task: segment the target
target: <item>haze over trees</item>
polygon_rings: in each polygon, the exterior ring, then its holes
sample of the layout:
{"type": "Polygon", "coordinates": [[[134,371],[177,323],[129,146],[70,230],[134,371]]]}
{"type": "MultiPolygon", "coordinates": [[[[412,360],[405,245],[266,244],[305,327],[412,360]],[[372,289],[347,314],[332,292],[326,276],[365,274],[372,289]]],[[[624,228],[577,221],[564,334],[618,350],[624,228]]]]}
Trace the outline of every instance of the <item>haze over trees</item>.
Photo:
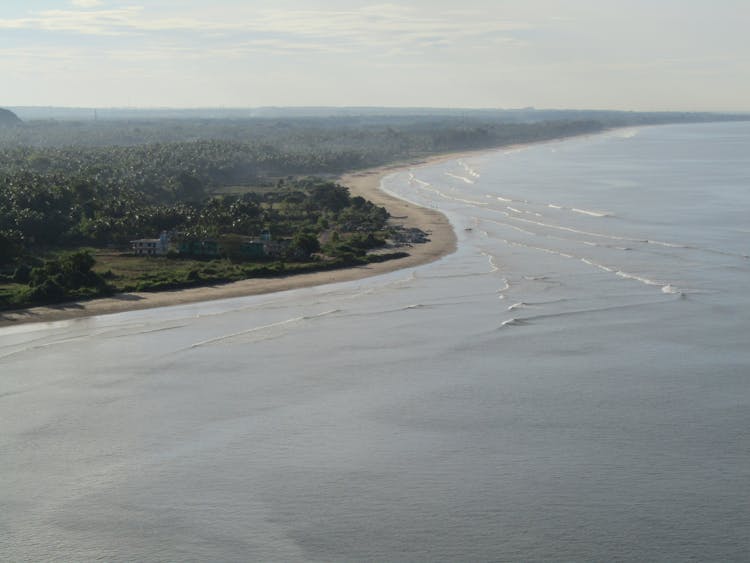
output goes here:
{"type": "Polygon", "coordinates": [[[173,273],[129,285],[112,274],[106,282],[92,274],[95,263],[82,255],[81,248],[127,251],[132,239],[152,237],[165,230],[187,240],[227,237],[255,237],[265,231],[285,242],[287,250],[278,260],[303,262],[317,255],[325,267],[350,264],[387,240],[387,213],[329,180],[344,172],[431,154],[536,141],[597,132],[614,125],[732,119],[740,117],[703,114],[646,114],[619,112],[482,111],[434,110],[369,111],[344,109],[324,117],[322,109],[296,110],[293,117],[277,115],[277,110],[268,110],[260,117],[210,119],[189,111],[156,118],[149,111],[123,113],[121,119],[74,119],[21,121],[13,112],[0,111],[0,272],[10,287],[0,288],[0,304],[21,304],[103,294],[108,291],[227,280],[259,273],[246,265],[214,267],[215,272],[186,270],[176,262],[165,268],[173,273]]]}
{"type": "Polygon", "coordinates": [[[0,108],[0,128],[4,128],[15,127],[22,125],[23,123],[16,114],[11,111],[6,109],[0,108]]]}

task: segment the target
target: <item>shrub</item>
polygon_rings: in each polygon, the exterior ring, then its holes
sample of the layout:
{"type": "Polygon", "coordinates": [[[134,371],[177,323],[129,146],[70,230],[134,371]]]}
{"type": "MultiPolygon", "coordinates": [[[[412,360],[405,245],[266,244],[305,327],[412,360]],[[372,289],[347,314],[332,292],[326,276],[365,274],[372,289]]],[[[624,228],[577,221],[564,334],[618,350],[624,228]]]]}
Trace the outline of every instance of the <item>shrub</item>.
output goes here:
{"type": "Polygon", "coordinates": [[[55,277],[48,278],[38,285],[32,287],[30,292],[27,295],[28,300],[32,302],[41,302],[45,303],[64,300],[67,296],[65,289],[59,283],[55,277]]]}

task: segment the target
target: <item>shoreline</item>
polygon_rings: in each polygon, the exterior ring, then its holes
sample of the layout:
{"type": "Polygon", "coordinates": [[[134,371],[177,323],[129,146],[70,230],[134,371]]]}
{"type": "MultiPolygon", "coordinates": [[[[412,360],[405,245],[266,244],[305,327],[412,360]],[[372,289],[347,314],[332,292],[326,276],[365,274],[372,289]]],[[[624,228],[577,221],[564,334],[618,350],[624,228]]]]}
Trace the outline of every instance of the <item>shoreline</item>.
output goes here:
{"type": "Polygon", "coordinates": [[[427,264],[455,252],[457,237],[447,217],[437,210],[418,206],[385,193],[379,187],[384,176],[415,167],[433,164],[447,160],[509,147],[443,154],[347,173],[337,178],[337,182],[348,188],[353,196],[360,196],[386,208],[391,216],[390,224],[418,228],[428,234],[429,242],[416,244],[406,248],[410,256],[379,263],[306,274],[298,274],[275,278],[254,278],[218,285],[189,288],[158,292],[133,292],[85,301],[79,301],[0,312],[0,327],[14,326],[27,323],[51,322],[138,310],[265,294],[341,282],[354,281],[399,270],[427,264]]]}
{"type": "Polygon", "coordinates": [[[451,160],[528,146],[602,134],[617,128],[607,128],[601,131],[583,133],[525,143],[514,143],[490,148],[474,149],[413,158],[344,174],[335,178],[338,183],[348,188],[353,196],[360,196],[387,209],[391,217],[389,223],[395,226],[415,227],[427,233],[430,242],[416,244],[408,247],[409,256],[384,262],[305,274],[296,274],[275,278],[253,278],[218,285],[197,287],[158,292],[132,292],[90,300],[4,311],[0,311],[0,328],[30,323],[54,322],[101,315],[265,294],[362,279],[431,263],[455,252],[457,248],[457,235],[446,215],[437,210],[416,205],[388,194],[380,189],[381,181],[385,176],[417,167],[432,165],[451,160]]]}

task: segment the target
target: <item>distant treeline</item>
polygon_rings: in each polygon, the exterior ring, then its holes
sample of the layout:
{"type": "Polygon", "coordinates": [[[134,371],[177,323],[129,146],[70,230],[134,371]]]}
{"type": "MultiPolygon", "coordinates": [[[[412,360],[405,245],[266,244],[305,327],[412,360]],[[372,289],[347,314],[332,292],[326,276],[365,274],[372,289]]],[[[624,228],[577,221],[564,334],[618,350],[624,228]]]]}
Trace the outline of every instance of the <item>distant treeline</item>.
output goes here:
{"type": "Polygon", "coordinates": [[[160,203],[146,201],[133,191],[102,192],[97,184],[78,181],[66,183],[63,176],[22,176],[12,183],[6,178],[0,185],[4,198],[0,199],[0,309],[105,295],[114,291],[166,289],[229,281],[243,278],[327,269],[404,256],[401,252],[367,257],[369,249],[385,246],[387,211],[360,197],[352,197],[346,188],[329,181],[311,179],[288,182],[279,181],[275,189],[262,193],[248,192],[243,195],[207,198],[200,202],[160,203]],[[95,261],[90,249],[113,248],[128,249],[130,239],[153,235],[166,230],[186,248],[221,241],[221,249],[210,253],[211,264],[196,268],[192,261],[196,252],[172,250],[139,278],[122,278],[110,270],[105,277],[93,271],[95,261]],[[276,251],[267,255],[254,253],[250,260],[242,254],[243,245],[261,234],[274,239],[276,251]]]}
{"type": "Polygon", "coordinates": [[[711,112],[643,112],[604,110],[537,109],[532,107],[503,109],[499,108],[470,109],[464,108],[347,106],[339,107],[314,106],[302,107],[283,107],[230,108],[192,108],[186,109],[164,108],[104,108],[20,107],[10,108],[25,121],[51,120],[84,122],[99,119],[106,121],[208,120],[282,119],[289,120],[317,118],[373,119],[389,121],[419,118],[436,119],[457,118],[510,123],[526,123],[555,120],[595,120],[610,123],[625,121],[632,123],[636,120],[652,123],[659,121],[673,123],[684,121],[715,121],[725,119],[748,119],[750,114],[731,114],[711,112]]]}
{"type": "Polygon", "coordinates": [[[287,153],[340,153],[344,151],[370,154],[380,162],[407,151],[411,154],[490,146],[511,142],[550,138],[580,131],[594,131],[608,126],[608,122],[584,116],[522,122],[459,116],[416,116],[404,117],[358,116],[346,117],[314,118],[183,119],[84,121],[62,121],[48,120],[26,121],[23,127],[0,128],[0,148],[25,146],[38,148],[131,146],[152,144],[209,141],[227,141],[287,153]]]}
{"type": "Polygon", "coordinates": [[[535,123],[531,124],[468,124],[453,120],[438,122],[416,120],[396,126],[336,126],[336,121],[302,122],[263,122],[250,125],[231,122],[182,123],[165,122],[131,127],[122,123],[81,126],[81,131],[73,131],[75,124],[31,124],[24,128],[4,131],[5,144],[0,146],[0,186],[7,201],[20,192],[51,192],[48,197],[26,197],[30,212],[40,212],[56,198],[53,187],[76,194],[76,200],[88,205],[132,208],[140,203],[177,203],[201,201],[218,188],[236,185],[274,184],[278,178],[332,175],[420,155],[548,139],[602,130],[602,124],[592,121],[535,123]],[[9,140],[18,134],[47,140],[39,143],[16,143],[9,140]],[[205,139],[189,141],[193,130],[201,132],[205,139]]]}
{"type": "Polygon", "coordinates": [[[602,129],[598,122],[550,122],[527,124],[468,123],[454,119],[438,121],[418,119],[361,124],[336,120],[303,119],[280,121],[159,121],[133,125],[121,122],[87,124],[36,122],[2,130],[0,152],[0,261],[6,264],[53,247],[126,245],[129,239],[154,236],[162,230],[179,230],[201,236],[231,233],[253,235],[266,228],[287,236],[310,226],[287,214],[296,200],[309,211],[326,197],[322,190],[312,190],[303,197],[290,192],[289,179],[317,175],[330,175],[421,154],[553,138],[602,129]],[[231,186],[266,189],[246,190],[242,197],[214,197],[216,189],[231,186]]]}
{"type": "MultiPolygon", "coordinates": [[[[738,116],[713,116],[706,114],[644,114],[621,112],[545,112],[519,110],[535,117],[524,121],[524,113],[513,114],[513,120],[503,120],[497,114],[481,112],[405,115],[375,114],[274,118],[53,121],[29,121],[0,129],[0,275],[16,279],[15,270],[41,266],[40,257],[64,251],[76,252],[82,247],[127,249],[129,239],[154,237],[161,231],[180,232],[182,237],[255,236],[264,230],[296,241],[290,248],[310,253],[323,244],[325,256],[342,258],[346,262],[383,243],[387,213],[360,198],[351,198],[344,188],[328,182],[300,180],[310,176],[330,177],[344,172],[432,154],[546,140],[596,132],[616,125],[732,119],[738,116]]],[[[77,258],[72,262],[61,261],[42,271],[60,287],[73,287],[89,268],[87,260],[77,258]]],[[[35,278],[41,288],[42,273],[35,278]]]]}
{"type": "Polygon", "coordinates": [[[387,211],[359,197],[351,197],[346,188],[327,181],[315,180],[279,181],[274,188],[263,193],[249,192],[242,195],[203,198],[199,201],[162,202],[149,200],[136,190],[83,177],[21,173],[0,178],[0,264],[10,264],[29,255],[55,248],[104,247],[128,248],[131,239],[157,236],[162,231],[179,232],[182,238],[196,240],[224,235],[257,236],[264,231],[271,231],[275,237],[291,238],[300,233],[310,233],[317,237],[324,232],[339,233],[374,233],[382,230],[388,217],[387,211]]]}
{"type": "Polygon", "coordinates": [[[195,229],[202,224],[197,213],[184,210],[202,204],[218,189],[229,186],[266,186],[273,192],[281,179],[316,175],[326,176],[428,154],[544,140],[600,131],[614,121],[633,123],[671,119],[704,119],[706,115],[658,114],[634,114],[619,112],[573,112],[580,117],[596,115],[607,120],[567,120],[509,123],[488,119],[481,114],[433,116],[393,116],[367,115],[352,117],[224,120],[156,120],[133,123],[125,121],[91,122],[28,122],[22,127],[0,129],[0,246],[11,241],[27,248],[45,244],[121,244],[130,237],[151,236],[159,230],[175,228],[177,217],[190,217],[195,229]]]}

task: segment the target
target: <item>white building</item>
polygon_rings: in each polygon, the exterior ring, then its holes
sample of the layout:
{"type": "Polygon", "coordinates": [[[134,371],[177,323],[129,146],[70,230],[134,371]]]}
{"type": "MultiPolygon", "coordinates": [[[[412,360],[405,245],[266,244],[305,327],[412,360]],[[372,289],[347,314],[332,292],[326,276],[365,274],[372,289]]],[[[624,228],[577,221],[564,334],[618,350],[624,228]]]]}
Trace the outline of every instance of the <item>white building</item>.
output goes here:
{"type": "Polygon", "coordinates": [[[130,241],[134,255],[164,255],[167,253],[169,244],[169,237],[166,232],[162,232],[159,238],[147,239],[138,239],[130,241]]]}

